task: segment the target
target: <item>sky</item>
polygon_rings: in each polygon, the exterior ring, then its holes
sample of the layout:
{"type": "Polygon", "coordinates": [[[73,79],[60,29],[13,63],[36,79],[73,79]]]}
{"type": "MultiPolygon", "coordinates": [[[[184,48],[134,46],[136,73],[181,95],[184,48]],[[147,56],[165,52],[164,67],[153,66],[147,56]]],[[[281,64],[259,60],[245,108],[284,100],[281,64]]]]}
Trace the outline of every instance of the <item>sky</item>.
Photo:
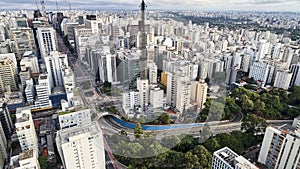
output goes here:
{"type": "MultiPolygon", "coordinates": [[[[185,10],[214,10],[223,11],[230,10],[263,11],[281,11],[300,12],[300,0],[145,0],[149,10],[153,9],[166,9],[170,10],[174,9],[185,10]]],[[[77,0],[70,0],[72,9],[120,9],[133,10],[138,9],[141,0],[77,0]]],[[[36,0],[0,0],[0,10],[17,9],[36,9],[36,0]]],[[[67,9],[68,7],[69,0],[49,0],[45,0],[46,9],[56,9],[56,1],[59,5],[59,9],[67,9]]],[[[39,7],[40,5],[40,0],[37,0],[39,7]]]]}

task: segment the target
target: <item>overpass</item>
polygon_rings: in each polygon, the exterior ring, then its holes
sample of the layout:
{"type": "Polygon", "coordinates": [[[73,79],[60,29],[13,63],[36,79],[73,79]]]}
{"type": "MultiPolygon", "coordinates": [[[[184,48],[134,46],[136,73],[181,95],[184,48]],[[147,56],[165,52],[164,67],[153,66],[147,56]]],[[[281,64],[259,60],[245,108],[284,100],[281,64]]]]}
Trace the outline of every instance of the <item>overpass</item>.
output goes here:
{"type": "MultiPolygon", "coordinates": [[[[200,135],[199,131],[202,130],[206,123],[208,124],[213,135],[224,133],[229,133],[235,131],[241,131],[242,122],[217,121],[214,122],[200,123],[181,124],[161,125],[142,125],[142,129],[146,132],[154,132],[157,134],[166,136],[171,135],[175,135],[188,134],[197,137],[200,135]]],[[[122,130],[126,131],[129,134],[133,134],[136,124],[123,121],[118,116],[108,113],[103,113],[98,120],[98,122],[102,128],[110,131],[119,132],[122,130]]],[[[293,120],[267,120],[267,125],[277,126],[281,126],[287,123],[292,125],[293,120]]]]}

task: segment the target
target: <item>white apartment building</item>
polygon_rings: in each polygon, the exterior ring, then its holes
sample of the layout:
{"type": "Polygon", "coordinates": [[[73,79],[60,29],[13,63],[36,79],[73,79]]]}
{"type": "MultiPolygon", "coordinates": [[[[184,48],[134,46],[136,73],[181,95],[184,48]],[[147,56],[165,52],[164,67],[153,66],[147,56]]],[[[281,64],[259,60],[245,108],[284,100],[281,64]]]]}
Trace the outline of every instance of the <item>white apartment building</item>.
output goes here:
{"type": "Polygon", "coordinates": [[[277,72],[276,75],[275,79],[274,84],[273,86],[277,88],[281,88],[287,90],[288,90],[289,87],[292,79],[293,74],[286,70],[281,70],[277,72]]]}
{"type": "Polygon", "coordinates": [[[132,91],[128,92],[124,92],[122,95],[123,101],[122,107],[123,105],[123,110],[126,112],[128,112],[129,109],[133,109],[136,105],[136,107],[139,106],[140,106],[140,96],[138,91],[132,91]]]}
{"type": "Polygon", "coordinates": [[[266,130],[262,145],[261,144],[261,149],[259,154],[258,161],[259,162],[263,164],[268,168],[289,169],[296,169],[300,167],[300,135],[299,130],[290,130],[284,127],[286,127],[287,126],[283,126],[280,128],[275,128],[270,126],[266,128],[266,130]]]}
{"type": "Polygon", "coordinates": [[[147,65],[148,69],[148,73],[149,81],[150,84],[157,84],[157,65],[153,62],[148,61],[147,65]]]}
{"type": "Polygon", "coordinates": [[[33,97],[35,97],[35,93],[34,86],[31,84],[27,84],[25,89],[25,93],[27,101],[27,102],[31,104],[34,103],[35,98],[33,97]]]}
{"type": "Polygon", "coordinates": [[[229,148],[227,147],[225,147],[221,149],[214,152],[213,156],[213,160],[211,169],[258,169],[258,167],[257,167],[242,156],[241,156],[237,154],[229,148]]]}
{"type": "Polygon", "coordinates": [[[257,81],[259,80],[263,82],[265,84],[271,82],[272,78],[271,74],[272,75],[274,71],[274,67],[265,62],[254,62],[252,66],[250,66],[250,68],[249,77],[252,78],[257,81]]]}
{"type": "Polygon", "coordinates": [[[56,32],[53,27],[38,27],[37,32],[37,37],[40,51],[42,60],[44,61],[45,56],[51,51],[55,51],[58,50],[56,36],[56,32]]]}
{"type": "Polygon", "coordinates": [[[75,83],[74,74],[70,68],[66,68],[68,69],[64,69],[63,74],[63,84],[65,85],[63,85],[65,89],[67,96],[68,105],[71,106],[72,106],[72,102],[74,95],[73,91],[74,93],[75,83]]]}
{"type": "Polygon", "coordinates": [[[33,150],[35,155],[38,156],[39,149],[38,148],[38,141],[34,125],[31,113],[31,110],[27,108],[18,108],[16,111],[16,124],[15,122],[16,131],[20,144],[20,145],[22,152],[30,150],[33,150]]]}
{"type": "Polygon", "coordinates": [[[204,107],[204,103],[206,102],[207,96],[208,85],[202,80],[198,81],[192,81],[191,84],[191,89],[190,96],[191,102],[195,102],[200,110],[202,110],[204,107]]]}
{"type": "Polygon", "coordinates": [[[292,74],[292,79],[290,85],[291,86],[300,86],[300,62],[296,63],[298,64],[292,64],[290,70],[290,71],[292,74]]]}
{"type": "Polygon", "coordinates": [[[150,91],[150,103],[153,107],[155,110],[155,108],[159,108],[163,107],[163,103],[164,91],[162,90],[158,87],[153,87],[155,88],[151,88],[150,91]]]}
{"type": "Polygon", "coordinates": [[[20,62],[21,71],[23,69],[29,68],[31,71],[31,73],[39,73],[39,66],[37,57],[36,57],[34,52],[32,51],[25,51],[22,60],[20,62]]]}
{"type": "Polygon", "coordinates": [[[38,82],[38,85],[36,85],[37,101],[36,99],[35,105],[41,108],[51,107],[52,105],[51,101],[49,100],[49,96],[51,93],[51,89],[48,76],[47,74],[40,74],[38,82]]]}
{"type": "Polygon", "coordinates": [[[10,168],[15,169],[40,169],[40,166],[38,160],[38,155],[37,157],[33,150],[26,150],[28,151],[21,152],[19,155],[11,157],[10,162],[10,168]]]}
{"type": "Polygon", "coordinates": [[[178,81],[177,86],[176,105],[176,109],[180,111],[180,113],[184,113],[184,111],[189,109],[190,107],[190,99],[191,85],[190,81],[178,81]]]}
{"type": "Polygon", "coordinates": [[[7,151],[7,140],[5,136],[5,134],[3,130],[1,122],[0,123],[0,168],[3,168],[5,161],[6,160],[8,156],[7,151]]]}
{"type": "Polygon", "coordinates": [[[139,102],[141,107],[147,106],[149,102],[149,86],[148,81],[149,83],[148,79],[144,79],[146,80],[138,78],[137,81],[137,89],[139,92],[140,101],[139,102]]]}
{"type": "Polygon", "coordinates": [[[63,165],[65,169],[84,169],[82,168],[91,169],[105,169],[105,156],[104,149],[103,136],[102,131],[97,123],[92,123],[87,125],[75,127],[68,128],[58,131],[57,134],[56,141],[59,154],[62,160],[63,165]]]}
{"type": "Polygon", "coordinates": [[[51,88],[53,87],[62,86],[63,86],[63,77],[62,73],[63,69],[67,68],[68,66],[68,62],[67,55],[65,54],[63,54],[57,51],[51,51],[48,56],[47,54],[44,59],[45,59],[46,69],[47,67],[48,76],[51,88]]]}
{"type": "Polygon", "coordinates": [[[116,56],[111,54],[105,54],[107,55],[102,55],[99,59],[98,57],[99,69],[99,76],[102,82],[103,80],[103,82],[107,81],[111,83],[117,82],[117,75],[116,60],[116,56]]]}
{"type": "Polygon", "coordinates": [[[71,127],[76,126],[80,126],[88,124],[92,123],[91,122],[91,114],[90,109],[76,110],[75,108],[71,108],[64,111],[62,111],[58,112],[59,118],[60,129],[70,128],[71,127]]]}

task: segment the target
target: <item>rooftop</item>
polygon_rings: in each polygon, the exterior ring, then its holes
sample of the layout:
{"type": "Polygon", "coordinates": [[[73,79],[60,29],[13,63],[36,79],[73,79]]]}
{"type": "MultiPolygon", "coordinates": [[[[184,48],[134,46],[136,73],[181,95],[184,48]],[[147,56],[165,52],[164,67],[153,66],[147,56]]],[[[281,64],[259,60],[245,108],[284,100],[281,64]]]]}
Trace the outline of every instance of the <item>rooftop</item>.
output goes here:
{"type": "Polygon", "coordinates": [[[217,156],[227,162],[230,166],[234,167],[234,162],[235,158],[239,156],[238,154],[237,154],[233,151],[227,147],[223,147],[225,148],[219,150],[214,153],[214,156],[217,156]]]}
{"type": "Polygon", "coordinates": [[[23,151],[23,152],[19,154],[19,160],[23,160],[26,159],[34,157],[33,156],[33,150],[29,150],[27,151],[23,151]]]}
{"type": "Polygon", "coordinates": [[[60,116],[65,115],[67,114],[76,112],[88,109],[88,107],[86,106],[80,106],[82,107],[78,107],[70,109],[66,111],[62,111],[58,112],[59,117],[60,116]]]}
{"type": "Polygon", "coordinates": [[[64,129],[57,132],[57,138],[63,143],[69,142],[70,137],[77,136],[81,134],[90,133],[90,135],[94,136],[94,137],[98,135],[99,134],[101,134],[101,130],[97,123],[93,123],[86,125],[77,127],[73,127],[64,129]]]}

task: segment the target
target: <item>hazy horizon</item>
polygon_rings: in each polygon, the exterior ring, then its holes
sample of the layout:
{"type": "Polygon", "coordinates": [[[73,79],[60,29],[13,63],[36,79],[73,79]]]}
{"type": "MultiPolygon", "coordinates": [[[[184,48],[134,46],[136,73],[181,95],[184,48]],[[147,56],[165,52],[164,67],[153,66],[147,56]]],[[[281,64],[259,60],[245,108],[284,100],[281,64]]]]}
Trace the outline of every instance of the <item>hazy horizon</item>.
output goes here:
{"type": "MultiPolygon", "coordinates": [[[[176,0],[162,0],[158,1],[148,0],[144,0],[148,6],[148,10],[194,10],[217,11],[243,11],[282,12],[300,12],[299,5],[300,7],[300,0],[288,0],[290,1],[282,0],[229,0],[225,1],[221,0],[190,0],[186,1],[176,0]],[[162,4],[168,4],[166,5],[160,5],[162,4]]],[[[117,2],[113,2],[108,0],[90,0],[83,2],[79,0],[70,0],[72,9],[87,10],[107,9],[110,10],[137,10],[141,0],[118,0],[117,2]]],[[[32,0],[2,0],[0,10],[31,10],[36,9],[36,1],[32,0]]],[[[56,0],[45,0],[45,6],[46,10],[56,10],[56,0]]],[[[57,0],[58,8],[61,10],[69,8],[69,0],[57,0]]],[[[37,0],[39,8],[41,9],[40,0],[37,0]]]]}

